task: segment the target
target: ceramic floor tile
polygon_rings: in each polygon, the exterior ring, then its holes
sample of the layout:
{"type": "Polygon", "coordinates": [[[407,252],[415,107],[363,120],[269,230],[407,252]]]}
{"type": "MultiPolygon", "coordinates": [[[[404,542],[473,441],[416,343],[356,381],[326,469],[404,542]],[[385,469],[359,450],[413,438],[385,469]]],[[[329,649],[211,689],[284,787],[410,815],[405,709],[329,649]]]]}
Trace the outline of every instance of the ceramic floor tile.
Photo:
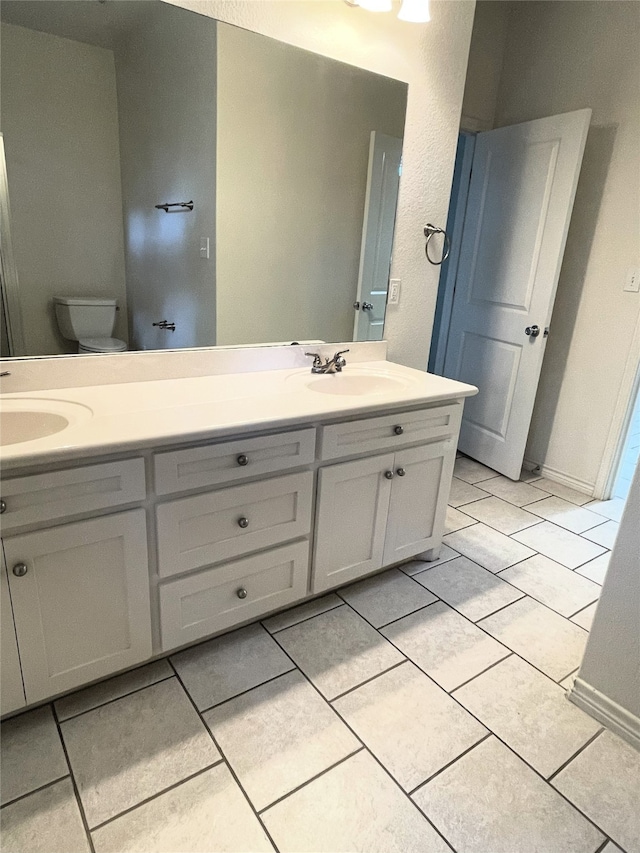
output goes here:
{"type": "Polygon", "coordinates": [[[513,654],[456,691],[455,697],[514,751],[542,775],[548,777],[575,754],[602,726],[567,700],[564,689],[513,654]]]}
{"type": "Polygon", "coordinates": [[[437,598],[413,579],[397,569],[392,569],[381,574],[363,580],[341,590],[340,595],[350,606],[375,627],[378,628],[434,602],[437,598]]]}
{"type": "Polygon", "coordinates": [[[577,671],[575,671],[566,678],[559,682],[560,686],[566,691],[572,688],[575,681],[577,675],[577,671]]]}
{"type": "Polygon", "coordinates": [[[333,593],[312,600],[263,620],[263,625],[270,633],[274,633],[306,619],[327,611],[335,607],[343,605],[343,600],[333,593]]]}
{"type": "Polygon", "coordinates": [[[619,523],[610,520],[584,533],[584,537],[589,540],[608,549],[612,549],[615,543],[619,528],[619,523]]]}
{"type": "Polygon", "coordinates": [[[406,662],[335,701],[334,706],[368,747],[407,792],[412,790],[486,735],[488,731],[462,708],[444,691],[410,662],[406,662]]]}
{"type": "Polygon", "coordinates": [[[202,773],[131,811],[92,833],[96,853],[195,853],[199,851],[215,851],[219,853],[232,853],[274,851],[267,836],[226,766],[221,764],[202,773]]]}
{"type": "Polygon", "coordinates": [[[605,840],[604,836],[507,747],[492,737],[478,745],[414,794],[413,799],[440,831],[444,833],[457,853],[554,853],[594,853],[605,840]]]}
{"type": "Polygon", "coordinates": [[[597,606],[597,602],[580,611],[570,618],[573,622],[587,631],[590,631],[597,606]]]}
{"type": "Polygon", "coordinates": [[[556,681],[562,679],[580,665],[588,635],[585,631],[548,608],[529,598],[524,598],[479,622],[482,628],[502,643],[556,681]]]}
{"type": "Polygon", "coordinates": [[[542,555],[538,554],[500,573],[500,577],[537,600],[567,617],[572,615],[597,599],[600,593],[600,586],[542,555]]]}
{"type": "Polygon", "coordinates": [[[562,484],[543,477],[535,483],[537,488],[577,505],[582,506],[592,501],[592,497],[562,484]]]}
{"type": "Polygon", "coordinates": [[[462,512],[450,506],[447,505],[444,531],[445,535],[475,524],[475,520],[466,515],[462,512]]]}
{"type": "Polygon", "coordinates": [[[606,845],[602,848],[601,853],[625,853],[619,847],[609,840],[606,845]]]}
{"type": "Polygon", "coordinates": [[[628,853],[640,853],[640,754],[628,744],[609,731],[605,731],[554,778],[553,785],[602,829],[614,841],[628,853]]]}
{"type": "Polygon", "coordinates": [[[464,456],[456,459],[454,470],[454,476],[472,485],[488,479],[495,478],[496,472],[491,469],[472,459],[464,456]]]}
{"type": "Polygon", "coordinates": [[[513,538],[522,543],[569,568],[573,569],[595,558],[604,552],[603,548],[589,541],[584,538],[547,521],[544,521],[537,525],[515,534],[513,538]]]}
{"type": "Polygon", "coordinates": [[[2,723],[0,747],[1,765],[0,783],[1,801],[4,804],[68,774],[68,768],[50,705],[42,707],[15,717],[2,723]]]}
{"type": "Polygon", "coordinates": [[[341,851],[356,853],[451,853],[449,848],[424,817],[369,754],[363,750],[266,811],[262,816],[268,830],[281,853],[334,853],[341,851]]]}
{"type": "Polygon", "coordinates": [[[332,699],[393,666],[403,660],[403,656],[363,619],[348,607],[340,607],[289,628],[277,635],[279,642],[299,667],[327,699],[332,699]]]}
{"type": "Polygon", "coordinates": [[[449,691],[478,674],[484,669],[507,655],[509,651],[468,620],[442,602],[438,602],[404,618],[382,629],[381,633],[388,638],[408,657],[442,687],[449,691]]]}
{"type": "Polygon", "coordinates": [[[173,670],[166,659],[163,659],[99,683],[62,698],[54,703],[58,720],[62,722],[66,719],[148,686],[159,681],[174,675],[173,670]]]}
{"type": "Polygon", "coordinates": [[[2,849],[8,853],[90,853],[90,849],[71,781],[68,777],[3,808],[0,813],[0,833],[2,837],[2,849]]]}
{"type": "Polygon", "coordinates": [[[611,554],[608,552],[581,566],[576,570],[576,574],[583,576],[602,586],[604,581],[610,560],[611,554]]]}
{"type": "Polygon", "coordinates": [[[446,562],[459,556],[459,553],[455,551],[451,548],[443,544],[440,549],[439,555],[437,559],[432,561],[418,560],[412,560],[399,566],[402,571],[410,576],[413,576],[418,573],[446,562]]]}
{"type": "Polygon", "coordinates": [[[507,535],[513,534],[540,522],[537,517],[495,496],[492,496],[464,506],[464,511],[473,518],[507,535]]]}
{"type": "Polygon", "coordinates": [[[603,523],[602,517],[584,507],[579,507],[574,504],[555,496],[551,496],[543,500],[539,500],[532,504],[525,506],[526,510],[572,532],[579,534],[603,523]]]}
{"type": "Polygon", "coordinates": [[[547,493],[535,487],[524,482],[510,480],[508,477],[500,476],[490,480],[483,481],[482,487],[485,491],[514,505],[520,507],[546,497],[547,493]]]}
{"type": "Polygon", "coordinates": [[[204,714],[204,719],[255,808],[260,811],[334,764],[360,748],[361,744],[300,672],[293,671],[233,699],[204,714]]]}
{"type": "Polygon", "coordinates": [[[468,529],[456,532],[446,537],[446,544],[453,548],[476,563],[493,572],[497,572],[533,555],[535,551],[507,536],[483,524],[479,523],[468,529]]]}
{"type": "Polygon", "coordinates": [[[541,475],[531,470],[527,470],[523,468],[520,475],[520,481],[527,483],[538,481],[542,479],[541,475]]]}
{"type": "Polygon", "coordinates": [[[626,501],[620,498],[614,498],[606,501],[592,501],[586,504],[585,508],[590,510],[611,520],[620,522],[626,501]]]}
{"type": "Polygon", "coordinates": [[[472,621],[476,621],[494,612],[504,606],[522,597],[525,594],[506,583],[494,574],[474,563],[465,557],[460,557],[415,576],[415,579],[438,597],[472,621]]]}
{"type": "Polygon", "coordinates": [[[449,506],[456,508],[465,504],[488,496],[487,492],[453,476],[448,502],[449,506]]]}
{"type": "Polygon", "coordinates": [[[292,669],[293,665],[276,642],[261,625],[254,624],[178,653],[170,659],[198,709],[204,710],[292,669]]]}
{"type": "Polygon", "coordinates": [[[154,685],[62,723],[61,729],[89,826],[94,827],[220,759],[220,755],[204,725],[177,680],[173,678],[154,685]]]}

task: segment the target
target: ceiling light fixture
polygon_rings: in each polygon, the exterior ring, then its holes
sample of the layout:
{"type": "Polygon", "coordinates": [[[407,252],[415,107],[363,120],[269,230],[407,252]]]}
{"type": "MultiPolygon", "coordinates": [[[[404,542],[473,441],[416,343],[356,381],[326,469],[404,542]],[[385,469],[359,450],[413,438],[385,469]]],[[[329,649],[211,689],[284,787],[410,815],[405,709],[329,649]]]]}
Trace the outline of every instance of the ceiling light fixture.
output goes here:
{"type": "Polygon", "coordinates": [[[431,21],[429,6],[429,0],[403,0],[398,17],[401,21],[420,23],[425,23],[431,21]]]}
{"type": "Polygon", "coordinates": [[[392,0],[358,0],[356,4],[367,11],[376,12],[387,12],[392,10],[392,0]]]}

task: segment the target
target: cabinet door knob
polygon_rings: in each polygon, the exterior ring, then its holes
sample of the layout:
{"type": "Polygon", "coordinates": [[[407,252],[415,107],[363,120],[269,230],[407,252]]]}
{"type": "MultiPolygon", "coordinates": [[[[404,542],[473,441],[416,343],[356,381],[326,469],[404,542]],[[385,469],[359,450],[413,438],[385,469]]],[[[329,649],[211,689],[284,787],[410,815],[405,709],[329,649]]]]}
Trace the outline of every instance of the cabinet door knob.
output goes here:
{"type": "Polygon", "coordinates": [[[28,573],[28,568],[26,564],[22,563],[17,563],[13,568],[13,574],[17,577],[23,577],[28,573]]]}
{"type": "Polygon", "coordinates": [[[393,471],[389,470],[387,470],[384,475],[386,479],[390,480],[393,479],[394,476],[393,471]]]}
{"type": "Polygon", "coordinates": [[[247,456],[243,454],[242,454],[237,457],[237,464],[241,466],[245,466],[247,465],[249,461],[247,456]]]}
{"type": "Polygon", "coordinates": [[[404,433],[404,429],[401,425],[398,425],[394,426],[393,431],[398,436],[403,434],[404,433]]]}
{"type": "Polygon", "coordinates": [[[238,521],[238,526],[243,529],[246,529],[249,525],[249,520],[245,517],[241,517],[238,521]]]}
{"type": "Polygon", "coordinates": [[[247,591],[245,588],[241,587],[236,592],[237,597],[240,599],[245,599],[247,596],[247,591]]]}
{"type": "Polygon", "coordinates": [[[400,477],[404,477],[406,473],[406,471],[403,467],[399,467],[396,471],[397,475],[400,477]]]}
{"type": "Polygon", "coordinates": [[[2,514],[6,511],[7,505],[6,507],[6,502],[2,499],[0,499],[0,514],[2,514]]]}

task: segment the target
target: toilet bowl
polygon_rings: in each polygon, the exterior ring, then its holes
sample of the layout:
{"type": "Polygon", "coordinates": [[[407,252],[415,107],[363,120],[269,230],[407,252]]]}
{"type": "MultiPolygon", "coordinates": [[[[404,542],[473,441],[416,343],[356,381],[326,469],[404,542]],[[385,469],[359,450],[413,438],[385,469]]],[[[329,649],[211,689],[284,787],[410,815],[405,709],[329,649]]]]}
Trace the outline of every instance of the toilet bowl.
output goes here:
{"type": "Polygon", "coordinates": [[[104,353],[123,352],[127,350],[127,343],[119,339],[110,337],[106,338],[92,338],[80,339],[78,342],[78,353],[104,353]]]}
{"type": "Polygon", "coordinates": [[[127,351],[127,343],[111,336],[115,325],[116,309],[116,299],[110,298],[81,296],[79,297],[55,296],[53,300],[56,318],[61,334],[68,340],[78,341],[78,354],[110,353],[127,351]]]}

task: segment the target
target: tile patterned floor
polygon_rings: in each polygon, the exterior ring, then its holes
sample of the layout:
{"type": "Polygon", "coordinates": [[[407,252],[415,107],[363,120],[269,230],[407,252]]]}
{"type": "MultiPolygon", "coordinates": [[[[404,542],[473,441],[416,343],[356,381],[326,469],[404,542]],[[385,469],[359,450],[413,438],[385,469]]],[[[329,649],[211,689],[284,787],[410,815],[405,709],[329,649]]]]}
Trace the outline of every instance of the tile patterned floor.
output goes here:
{"type": "Polygon", "coordinates": [[[2,725],[2,848],[13,853],[91,853],[230,851],[362,851],[368,853],[602,853],[640,853],[640,754],[564,699],[582,655],[617,527],[618,509],[533,475],[516,484],[474,461],[460,457],[456,465],[446,539],[437,562],[414,561],[236,631],[8,720],[2,725]]]}

